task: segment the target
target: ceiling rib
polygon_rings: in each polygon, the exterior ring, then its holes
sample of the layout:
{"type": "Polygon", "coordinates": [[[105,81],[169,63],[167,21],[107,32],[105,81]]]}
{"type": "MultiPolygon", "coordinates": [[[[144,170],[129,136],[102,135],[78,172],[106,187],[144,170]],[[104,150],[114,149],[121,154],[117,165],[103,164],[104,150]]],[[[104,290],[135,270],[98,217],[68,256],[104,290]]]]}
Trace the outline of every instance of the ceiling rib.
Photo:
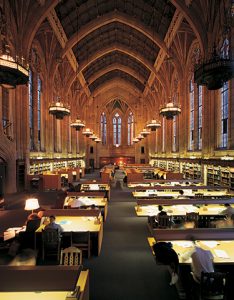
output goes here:
{"type": "MultiPolygon", "coordinates": [[[[66,35],[54,9],[52,9],[47,15],[48,20],[62,48],[64,48],[68,40],[67,39],[66,35]]],[[[68,60],[75,73],[78,69],[79,67],[76,58],[71,48],[66,54],[68,60]]],[[[78,76],[78,78],[82,87],[84,88],[85,92],[88,97],[90,96],[90,92],[86,83],[85,79],[82,74],[83,73],[79,73],[78,76]]]]}

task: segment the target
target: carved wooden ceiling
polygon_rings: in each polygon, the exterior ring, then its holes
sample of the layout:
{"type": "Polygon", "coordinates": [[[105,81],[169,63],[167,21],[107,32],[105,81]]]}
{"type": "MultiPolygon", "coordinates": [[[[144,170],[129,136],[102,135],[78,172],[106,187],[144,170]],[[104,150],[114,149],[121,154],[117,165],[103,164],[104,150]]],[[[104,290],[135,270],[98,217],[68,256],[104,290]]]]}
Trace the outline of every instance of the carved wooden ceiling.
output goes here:
{"type": "MultiPolygon", "coordinates": [[[[219,32],[216,25],[216,17],[215,12],[221,11],[220,1],[205,0],[35,0],[15,1],[0,0],[0,4],[4,3],[3,7],[12,32],[9,43],[16,48],[20,46],[20,50],[32,64],[32,50],[37,49],[38,58],[36,66],[37,71],[41,72],[53,89],[55,78],[63,78],[63,88],[62,95],[77,94],[78,88],[82,98],[93,99],[102,95],[103,91],[110,91],[119,90],[119,98],[124,95],[124,90],[135,98],[140,97],[150,102],[168,98],[168,92],[171,88],[172,76],[168,75],[169,71],[167,58],[172,57],[170,68],[173,72],[173,77],[183,78],[187,75],[188,65],[191,64],[191,57],[195,47],[200,50],[202,57],[210,44],[214,44],[215,39],[219,32]],[[160,92],[160,96],[152,97],[152,91],[160,92]],[[218,32],[211,36],[208,32],[218,32]]],[[[223,0],[228,6],[229,0],[223,0]]]]}
{"type": "Polygon", "coordinates": [[[175,13],[176,9],[170,1],[164,0],[117,0],[113,1],[107,0],[65,0],[59,2],[55,8],[56,14],[67,38],[68,42],[63,52],[63,56],[69,49],[73,51],[79,66],[79,72],[81,72],[85,80],[91,94],[100,87],[115,79],[121,79],[127,82],[141,93],[143,93],[161,48],[166,52],[167,50],[164,40],[175,13]]]}

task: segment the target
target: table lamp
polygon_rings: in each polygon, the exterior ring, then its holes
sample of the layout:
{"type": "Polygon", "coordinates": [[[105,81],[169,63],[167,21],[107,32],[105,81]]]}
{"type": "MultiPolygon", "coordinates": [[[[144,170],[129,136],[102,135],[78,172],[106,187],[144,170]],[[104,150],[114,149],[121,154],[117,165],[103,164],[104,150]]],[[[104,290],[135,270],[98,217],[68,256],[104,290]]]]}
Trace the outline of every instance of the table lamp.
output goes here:
{"type": "Polygon", "coordinates": [[[32,214],[33,212],[33,210],[38,209],[40,207],[38,201],[38,199],[36,198],[29,198],[31,199],[27,199],[25,204],[25,208],[23,209],[28,210],[32,210],[32,214]]]}

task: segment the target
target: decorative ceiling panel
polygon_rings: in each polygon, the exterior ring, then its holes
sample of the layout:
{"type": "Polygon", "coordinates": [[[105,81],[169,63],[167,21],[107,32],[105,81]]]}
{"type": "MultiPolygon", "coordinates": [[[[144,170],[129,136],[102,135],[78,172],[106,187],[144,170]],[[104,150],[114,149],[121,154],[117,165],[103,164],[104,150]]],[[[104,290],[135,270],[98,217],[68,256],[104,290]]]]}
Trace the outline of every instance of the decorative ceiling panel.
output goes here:
{"type": "Polygon", "coordinates": [[[56,6],[55,10],[67,36],[69,38],[78,30],[92,20],[104,15],[115,10],[135,18],[138,22],[142,22],[146,26],[151,28],[160,35],[163,40],[164,38],[169,26],[175,11],[175,7],[167,0],[103,0],[63,0],[56,6]]]}
{"type": "Polygon", "coordinates": [[[122,71],[118,70],[113,70],[101,76],[91,84],[89,86],[91,92],[92,92],[107,81],[109,81],[116,78],[121,79],[128,82],[134,86],[139,90],[140,90],[142,93],[144,89],[144,85],[136,79],[130,75],[122,71]]]}
{"type": "Polygon", "coordinates": [[[148,78],[150,74],[150,71],[142,64],[138,62],[131,57],[126,54],[121,53],[118,51],[114,51],[110,53],[109,53],[102,57],[96,60],[95,63],[91,64],[91,66],[88,66],[83,72],[84,78],[85,76],[86,81],[89,81],[89,78],[94,74],[99,71],[103,69],[104,69],[110,65],[115,64],[119,64],[125,66],[130,66],[134,71],[138,73],[147,81],[148,78]]]}
{"type": "Polygon", "coordinates": [[[76,45],[73,48],[74,53],[78,60],[79,64],[83,64],[81,63],[90,59],[88,58],[99,50],[99,49],[104,48],[113,44],[122,46],[130,50],[137,50],[141,56],[146,57],[152,66],[154,64],[156,57],[160,49],[148,38],[143,34],[134,29],[127,26],[118,22],[113,22],[102,27],[98,29],[91,33],[83,39],[76,45]]]}
{"type": "Polygon", "coordinates": [[[104,74],[100,72],[100,78],[94,77],[94,81],[89,85],[91,92],[106,80],[119,76],[122,80],[126,80],[142,91],[144,90],[143,84],[147,82],[150,73],[157,58],[160,48],[146,35],[150,32],[152,37],[157,35],[157,39],[163,42],[176,9],[169,0],[64,0],[59,2],[55,9],[56,13],[68,40],[73,40],[75,36],[79,36],[79,31],[83,29],[83,38],[72,49],[82,70],[86,65],[88,65],[84,70],[84,77],[87,82],[92,75],[108,67],[112,64],[125,66],[133,70],[130,75],[125,71],[113,70],[104,74]],[[126,20],[131,20],[132,27],[124,22],[113,20],[100,26],[99,21],[102,17],[110,15],[113,13],[118,13],[126,20]],[[113,53],[105,55],[105,50],[109,47],[113,53]],[[134,24],[140,25],[141,30],[134,29],[134,24]],[[133,76],[137,71],[142,79],[140,83],[138,76],[133,76]],[[88,28],[90,24],[89,33],[85,34],[84,28],[88,28]],[[99,56],[102,51],[104,52],[102,57],[99,56]],[[145,29],[147,34],[143,34],[145,29]],[[121,53],[117,53],[120,48],[121,53]]]}

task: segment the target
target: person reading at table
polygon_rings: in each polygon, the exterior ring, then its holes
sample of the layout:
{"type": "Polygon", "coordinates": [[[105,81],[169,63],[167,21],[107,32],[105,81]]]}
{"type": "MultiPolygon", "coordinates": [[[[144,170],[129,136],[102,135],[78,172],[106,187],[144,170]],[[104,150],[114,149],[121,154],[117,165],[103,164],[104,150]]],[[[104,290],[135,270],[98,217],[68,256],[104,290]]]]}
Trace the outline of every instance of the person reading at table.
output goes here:
{"type": "Polygon", "coordinates": [[[158,211],[159,211],[156,217],[156,220],[158,220],[158,217],[161,216],[167,215],[167,214],[166,210],[165,212],[163,206],[162,205],[158,205],[158,211]]]}
{"type": "Polygon", "coordinates": [[[49,218],[49,224],[45,226],[44,230],[51,229],[52,229],[58,230],[59,233],[63,232],[63,229],[61,225],[56,223],[56,221],[55,223],[56,217],[53,215],[52,214],[49,218]]]}
{"type": "Polygon", "coordinates": [[[29,232],[35,232],[37,230],[40,225],[41,219],[38,215],[37,213],[33,213],[29,215],[26,222],[26,231],[29,232]]]}
{"type": "Polygon", "coordinates": [[[168,267],[169,272],[171,276],[170,285],[176,284],[178,280],[178,275],[179,261],[178,256],[174,249],[172,248],[172,244],[169,242],[158,242],[153,245],[153,250],[155,255],[156,263],[159,264],[167,265],[168,267]]]}
{"type": "Polygon", "coordinates": [[[177,199],[185,199],[188,198],[184,195],[184,191],[183,190],[179,190],[179,194],[177,195],[177,199]]]}
{"type": "Polygon", "coordinates": [[[224,203],[225,209],[219,213],[222,215],[226,215],[228,217],[226,218],[231,218],[232,215],[234,215],[234,208],[228,203],[226,203],[225,205],[224,203]]]}
{"type": "Polygon", "coordinates": [[[210,250],[206,250],[198,246],[193,238],[191,238],[191,239],[193,243],[193,248],[186,252],[180,257],[183,262],[188,260],[190,258],[192,259],[191,266],[192,271],[191,274],[195,283],[200,283],[201,275],[202,272],[214,272],[213,260],[214,258],[210,250]]]}

